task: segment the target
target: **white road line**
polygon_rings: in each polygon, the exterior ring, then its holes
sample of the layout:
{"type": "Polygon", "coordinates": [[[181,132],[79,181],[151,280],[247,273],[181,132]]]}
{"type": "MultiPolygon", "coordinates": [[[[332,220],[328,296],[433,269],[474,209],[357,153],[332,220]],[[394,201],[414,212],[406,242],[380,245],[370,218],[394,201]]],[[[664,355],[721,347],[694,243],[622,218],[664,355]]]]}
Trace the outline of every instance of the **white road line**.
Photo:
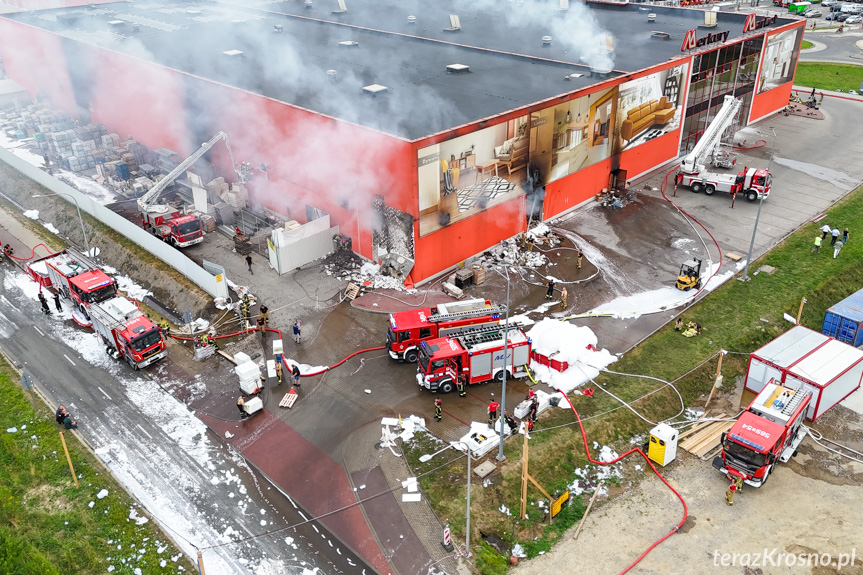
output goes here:
{"type": "Polygon", "coordinates": [[[317,532],[315,533],[320,533],[320,532],[316,526],[315,524],[312,524],[313,529],[317,532]]]}
{"type": "Polygon", "coordinates": [[[76,366],[76,365],[66,354],[63,354],[64,358],[66,358],[68,362],[74,366],[76,366]]]}
{"type": "Polygon", "coordinates": [[[240,525],[250,536],[254,537],[254,533],[249,530],[239,519],[235,519],[239,526],[240,525]]]}
{"type": "Polygon", "coordinates": [[[45,337],[45,334],[38,329],[38,327],[34,326],[32,327],[41,335],[39,336],[45,337]]]}
{"type": "Polygon", "coordinates": [[[342,555],[340,549],[338,548],[336,548],[336,552],[337,550],[338,555],[342,555]]]}
{"type": "Polygon", "coordinates": [[[102,393],[108,400],[112,400],[112,399],[101,387],[97,386],[97,390],[98,388],[102,393]]]}
{"type": "Polygon", "coordinates": [[[136,424],[139,429],[148,437],[152,440],[154,439],[140,424],[136,424]]]}
{"type": "Polygon", "coordinates": [[[291,503],[294,508],[294,509],[298,509],[296,504],[294,502],[289,496],[288,499],[290,503],[291,503]]]}
{"type": "Polygon", "coordinates": [[[299,515],[303,518],[304,521],[308,521],[308,519],[302,512],[298,510],[299,515]]]}
{"type": "Polygon", "coordinates": [[[333,545],[331,540],[327,540],[329,544],[329,545],[332,549],[333,545]]]}

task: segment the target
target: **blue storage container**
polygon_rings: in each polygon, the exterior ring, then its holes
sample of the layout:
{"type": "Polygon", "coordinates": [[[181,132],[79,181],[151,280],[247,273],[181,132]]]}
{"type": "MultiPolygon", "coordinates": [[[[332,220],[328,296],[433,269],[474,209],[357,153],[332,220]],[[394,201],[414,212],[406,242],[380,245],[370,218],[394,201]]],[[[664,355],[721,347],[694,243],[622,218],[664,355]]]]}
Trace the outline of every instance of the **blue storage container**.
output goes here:
{"type": "Polygon", "coordinates": [[[130,171],[128,165],[124,163],[117,163],[116,166],[116,172],[118,177],[127,181],[130,177],[130,171]]]}
{"type": "Polygon", "coordinates": [[[822,333],[856,347],[863,345],[863,290],[861,290],[832,306],[826,312],[822,328],[822,333]]]}

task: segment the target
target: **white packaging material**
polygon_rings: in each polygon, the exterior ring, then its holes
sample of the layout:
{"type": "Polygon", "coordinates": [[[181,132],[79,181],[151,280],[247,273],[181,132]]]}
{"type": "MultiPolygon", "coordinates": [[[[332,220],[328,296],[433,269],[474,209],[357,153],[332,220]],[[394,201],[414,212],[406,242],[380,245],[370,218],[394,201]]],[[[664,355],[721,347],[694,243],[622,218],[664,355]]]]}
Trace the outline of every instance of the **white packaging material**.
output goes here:
{"type": "Polygon", "coordinates": [[[238,365],[244,363],[250,362],[251,360],[250,356],[248,354],[241,352],[239,352],[234,355],[234,359],[235,361],[238,365]]]}
{"type": "Polygon", "coordinates": [[[252,414],[263,409],[263,405],[262,401],[259,397],[255,397],[246,401],[244,407],[247,414],[252,414]]]}
{"type": "Polygon", "coordinates": [[[251,362],[243,363],[237,365],[234,369],[235,373],[242,379],[250,379],[255,377],[259,377],[261,373],[258,365],[251,362]]]}

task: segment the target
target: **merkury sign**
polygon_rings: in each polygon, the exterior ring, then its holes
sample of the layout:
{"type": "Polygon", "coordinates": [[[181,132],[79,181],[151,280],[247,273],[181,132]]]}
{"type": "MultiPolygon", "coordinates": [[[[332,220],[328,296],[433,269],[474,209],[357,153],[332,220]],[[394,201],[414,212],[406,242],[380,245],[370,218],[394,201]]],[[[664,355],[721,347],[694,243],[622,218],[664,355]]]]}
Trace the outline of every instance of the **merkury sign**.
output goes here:
{"type": "Polygon", "coordinates": [[[777,20],[777,16],[767,17],[759,20],[754,13],[748,15],[745,21],[743,29],[743,33],[751,32],[752,31],[775,24],[777,20]]]}
{"type": "Polygon", "coordinates": [[[729,35],[729,31],[725,31],[709,34],[698,39],[696,31],[697,30],[693,29],[686,32],[681,48],[681,51],[686,51],[701,47],[715,43],[722,43],[726,41],[729,35]]]}

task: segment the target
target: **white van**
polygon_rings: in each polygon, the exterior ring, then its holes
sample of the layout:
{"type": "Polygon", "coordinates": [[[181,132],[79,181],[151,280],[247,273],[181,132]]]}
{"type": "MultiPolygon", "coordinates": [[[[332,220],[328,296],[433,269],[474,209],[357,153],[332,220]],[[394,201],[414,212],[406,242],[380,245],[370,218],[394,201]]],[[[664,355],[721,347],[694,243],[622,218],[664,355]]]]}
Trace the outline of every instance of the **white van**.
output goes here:
{"type": "Polygon", "coordinates": [[[840,11],[843,13],[852,14],[863,14],[863,6],[859,5],[851,4],[847,4],[842,6],[840,11]]]}

